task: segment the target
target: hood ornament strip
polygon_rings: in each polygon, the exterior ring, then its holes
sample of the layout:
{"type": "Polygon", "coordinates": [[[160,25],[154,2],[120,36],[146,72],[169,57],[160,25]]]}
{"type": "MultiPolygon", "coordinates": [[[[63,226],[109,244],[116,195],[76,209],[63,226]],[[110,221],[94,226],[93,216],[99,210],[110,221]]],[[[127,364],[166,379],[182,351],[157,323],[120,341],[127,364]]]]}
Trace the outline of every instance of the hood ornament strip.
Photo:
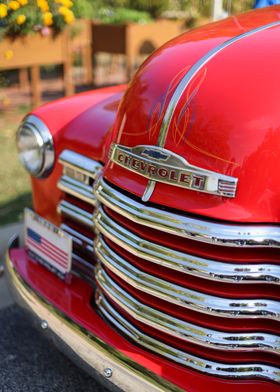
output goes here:
{"type": "Polygon", "coordinates": [[[186,160],[174,153],[164,148],[172,119],[179,101],[190,83],[199,71],[203,69],[209,61],[219,53],[228,47],[245,38],[267,29],[275,27],[280,25],[280,21],[276,21],[245,32],[226,41],[213,48],[197,61],[186,73],[178,84],[170,100],[163,119],[157,143],[157,146],[136,146],[131,148],[117,144],[113,144],[111,148],[111,161],[129,170],[145,177],[149,180],[145,191],[142,197],[142,201],[148,201],[152,195],[157,182],[165,183],[216,195],[233,198],[235,197],[237,185],[237,179],[191,165],[186,160]]]}
{"type": "MultiPolygon", "coordinates": [[[[226,48],[239,41],[245,38],[267,29],[280,25],[280,21],[276,21],[259,27],[246,32],[232,38],[226,41],[215,47],[198,60],[187,72],[178,85],[169,103],[163,119],[158,139],[157,145],[160,147],[164,147],[165,145],[167,136],[173,116],[175,112],[177,105],[184,92],[189,84],[201,69],[215,56],[220,52],[226,48]]],[[[146,189],[142,198],[143,201],[148,201],[152,194],[155,188],[156,181],[152,180],[148,182],[146,189]]]]}
{"type": "Polygon", "coordinates": [[[172,119],[178,103],[184,92],[191,81],[198,72],[214,57],[220,52],[239,41],[245,38],[253,35],[261,31],[280,25],[280,21],[276,21],[259,27],[248,31],[232,38],[220,44],[212,49],[208,52],[195,63],[187,72],[184,77],[180,81],[171,98],[164,116],[158,140],[158,147],[164,147],[172,119]]]}
{"type": "Polygon", "coordinates": [[[142,200],[146,202],[149,198],[154,187],[155,182],[159,182],[184,188],[215,195],[233,198],[235,196],[238,180],[233,177],[223,175],[216,172],[203,169],[190,164],[182,157],[170,151],[160,147],[145,145],[136,146],[131,148],[116,144],[111,145],[110,157],[111,161],[128,170],[136,173],[148,179],[150,184],[143,196],[142,200]]]}

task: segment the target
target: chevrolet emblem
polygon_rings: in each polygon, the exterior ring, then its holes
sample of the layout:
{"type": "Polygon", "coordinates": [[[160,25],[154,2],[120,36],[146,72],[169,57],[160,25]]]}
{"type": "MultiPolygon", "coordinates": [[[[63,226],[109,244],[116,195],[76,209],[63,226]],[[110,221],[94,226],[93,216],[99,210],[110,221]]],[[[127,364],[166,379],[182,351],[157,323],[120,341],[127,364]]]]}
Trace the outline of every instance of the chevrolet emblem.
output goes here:
{"type": "Polygon", "coordinates": [[[128,147],[117,144],[111,145],[110,160],[118,165],[149,179],[151,181],[160,182],[171,185],[194,190],[215,195],[227,197],[231,198],[235,197],[238,179],[197,167],[190,164],[182,157],[168,150],[161,147],[146,145],[140,145],[133,147],[128,147]]]}

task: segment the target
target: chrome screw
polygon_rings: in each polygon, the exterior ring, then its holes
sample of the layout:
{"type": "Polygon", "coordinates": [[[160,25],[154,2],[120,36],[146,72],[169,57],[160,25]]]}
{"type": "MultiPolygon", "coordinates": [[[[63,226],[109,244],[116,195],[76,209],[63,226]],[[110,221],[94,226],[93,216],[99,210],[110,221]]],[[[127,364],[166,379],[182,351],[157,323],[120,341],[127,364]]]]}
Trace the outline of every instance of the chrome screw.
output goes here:
{"type": "Polygon", "coordinates": [[[41,328],[45,330],[46,329],[48,328],[48,322],[46,320],[42,320],[41,324],[41,328]]]}
{"type": "Polygon", "coordinates": [[[104,375],[106,378],[110,378],[111,377],[113,373],[112,369],[108,368],[105,368],[104,371],[104,375]]]}

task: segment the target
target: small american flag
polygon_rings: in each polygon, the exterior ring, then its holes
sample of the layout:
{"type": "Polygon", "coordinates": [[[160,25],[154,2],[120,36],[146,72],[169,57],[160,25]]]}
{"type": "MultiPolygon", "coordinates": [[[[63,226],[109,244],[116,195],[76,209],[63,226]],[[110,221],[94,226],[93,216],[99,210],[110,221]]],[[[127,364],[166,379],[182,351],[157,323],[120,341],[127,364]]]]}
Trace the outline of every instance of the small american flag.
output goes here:
{"type": "Polygon", "coordinates": [[[51,261],[59,266],[62,270],[67,270],[68,266],[68,254],[53,244],[45,238],[32,229],[27,227],[26,236],[26,244],[34,253],[38,253],[40,257],[45,257],[47,261],[51,260],[51,261]]]}

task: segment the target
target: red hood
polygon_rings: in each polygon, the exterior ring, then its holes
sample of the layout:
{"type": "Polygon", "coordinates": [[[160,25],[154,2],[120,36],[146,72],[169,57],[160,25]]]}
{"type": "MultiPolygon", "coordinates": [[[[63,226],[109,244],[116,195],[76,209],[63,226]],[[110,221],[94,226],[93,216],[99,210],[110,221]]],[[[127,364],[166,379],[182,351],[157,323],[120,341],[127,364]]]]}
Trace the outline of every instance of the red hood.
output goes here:
{"type": "MultiPolygon", "coordinates": [[[[280,155],[280,102],[279,97],[280,75],[280,53],[279,48],[280,26],[272,26],[252,34],[248,34],[218,52],[206,62],[190,81],[176,103],[176,108],[167,133],[164,147],[184,158],[192,165],[237,178],[238,182],[236,197],[230,198],[198,192],[157,182],[149,202],[155,203],[188,212],[231,221],[262,222],[278,222],[280,218],[280,178],[277,166],[280,155]]],[[[264,10],[259,10],[193,30],[168,43],[152,55],[140,69],[130,85],[123,99],[115,125],[114,142],[129,147],[140,145],[158,145],[163,122],[174,92],[184,77],[209,51],[234,37],[280,19],[280,7],[271,7],[264,10]]],[[[105,177],[116,185],[140,197],[144,195],[148,179],[111,162],[106,166],[105,177]]]]}

